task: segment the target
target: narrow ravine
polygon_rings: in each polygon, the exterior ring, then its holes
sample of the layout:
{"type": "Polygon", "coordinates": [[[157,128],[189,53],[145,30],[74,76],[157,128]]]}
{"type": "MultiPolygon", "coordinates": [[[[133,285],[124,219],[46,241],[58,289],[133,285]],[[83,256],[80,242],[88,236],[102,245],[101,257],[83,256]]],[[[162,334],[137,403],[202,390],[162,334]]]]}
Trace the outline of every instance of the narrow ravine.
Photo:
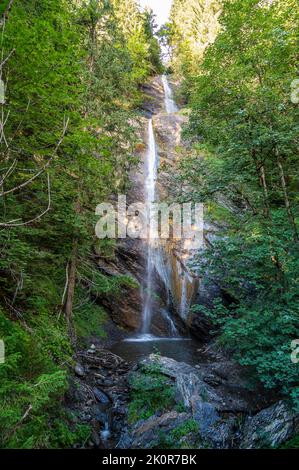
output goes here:
{"type": "MultiPolygon", "coordinates": [[[[200,315],[190,320],[190,307],[193,301],[199,303],[201,291],[209,288],[189,271],[188,259],[193,255],[184,242],[175,243],[171,240],[152,240],[151,231],[153,227],[151,213],[147,210],[148,238],[140,243],[132,242],[119,246],[118,251],[121,255],[118,263],[107,265],[100,261],[98,268],[117,275],[121,263],[139,282],[139,288],[124,291],[122,302],[117,304],[117,316],[111,314],[113,326],[112,331],[119,338],[106,344],[99,339],[87,350],[79,353],[74,387],[80,390],[80,400],[71,396],[70,407],[85,421],[92,422],[94,433],[87,446],[105,448],[163,448],[168,437],[181,430],[187,430],[172,445],[183,448],[247,448],[260,446],[260,436],[254,432],[256,424],[274,439],[279,430],[269,427],[275,415],[278,428],[282,425],[282,432],[290,433],[294,431],[293,416],[283,402],[275,402],[260,389],[250,389],[247,377],[242,368],[218,346],[205,321],[200,315]],[[158,379],[162,385],[156,404],[147,415],[142,415],[143,406],[149,406],[158,379]],[[163,403],[163,389],[171,393],[172,399],[163,403]],[[126,323],[130,328],[121,328],[122,312],[126,313],[126,323]],[[140,387],[137,402],[134,387],[140,387]]],[[[148,207],[151,202],[159,201],[164,195],[162,161],[170,161],[174,169],[175,153],[174,149],[180,142],[180,131],[184,122],[173,99],[171,88],[166,77],[158,77],[151,86],[158,97],[155,108],[145,121],[145,149],[141,163],[142,171],[136,184],[148,207]]],[[[115,312],[115,306],[107,301],[106,305],[109,312],[115,312]]]]}

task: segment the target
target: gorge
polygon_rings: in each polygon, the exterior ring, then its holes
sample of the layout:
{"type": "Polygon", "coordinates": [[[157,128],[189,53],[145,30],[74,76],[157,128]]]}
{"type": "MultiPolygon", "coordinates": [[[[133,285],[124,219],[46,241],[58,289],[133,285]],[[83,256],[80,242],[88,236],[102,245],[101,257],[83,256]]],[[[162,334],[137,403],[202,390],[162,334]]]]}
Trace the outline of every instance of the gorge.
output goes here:
{"type": "MultiPolygon", "coordinates": [[[[109,342],[105,354],[101,342],[94,338],[95,346],[86,359],[85,371],[90,370],[90,361],[100,365],[101,377],[94,384],[111,397],[108,406],[110,420],[105,419],[105,410],[101,419],[109,433],[106,441],[101,444],[109,448],[149,448],[162,445],[167,435],[176,435],[176,429],[186,429],[175,445],[217,448],[246,448],[263,446],[263,432],[274,446],[293,434],[297,428],[297,418],[284,402],[268,395],[261,389],[251,388],[246,374],[234,360],[217,346],[204,319],[199,315],[190,317],[189,310],[193,302],[203,301],[201,281],[190,271],[187,262],[194,254],[180,242],[151,240],[150,236],[145,242],[131,241],[127,249],[137,261],[126,266],[126,271],[139,280],[134,294],[126,294],[140,299],[128,310],[136,319],[128,321],[126,302],[123,303],[124,316],[119,311],[116,321],[121,325],[126,317],[126,324],[135,325],[130,332],[122,332],[121,338],[113,343],[109,342]],[[130,400],[139,404],[139,384],[145,382],[140,392],[149,403],[156,392],[153,384],[148,395],[146,382],[160,380],[163,388],[174,394],[164,411],[159,405],[151,417],[135,417],[130,400]],[[255,432],[255,422],[259,423],[262,434],[255,432]],[[100,358],[103,354],[108,357],[108,365],[100,358]],[[136,272],[136,265],[140,265],[144,268],[136,272]]],[[[160,189],[167,178],[166,171],[172,171],[177,160],[176,149],[181,144],[181,126],[187,120],[179,114],[178,109],[172,100],[170,86],[166,77],[155,77],[150,86],[150,94],[155,96],[157,113],[144,120],[146,145],[138,178],[132,178],[142,188],[146,203],[153,202],[167,193],[160,189]],[[172,163],[166,170],[162,165],[166,159],[172,163]],[[159,136],[157,144],[155,133],[159,136]]],[[[212,290],[206,293],[205,301],[219,293],[212,290]]],[[[152,227],[149,212],[147,218],[149,233],[152,227]]],[[[140,190],[133,187],[132,192],[140,195],[140,190]]],[[[214,227],[208,226],[209,235],[214,227]]],[[[103,269],[99,259],[99,268],[103,269]]]]}
{"type": "Polygon", "coordinates": [[[113,456],[113,449],[197,449],[247,449],[286,449],[299,447],[299,367],[298,356],[299,320],[298,87],[298,5],[296,0],[25,0],[0,0],[0,439],[0,449],[105,449],[113,456]],[[135,237],[143,224],[144,235],[135,237]],[[159,16],[147,6],[151,3],[159,16]]]}

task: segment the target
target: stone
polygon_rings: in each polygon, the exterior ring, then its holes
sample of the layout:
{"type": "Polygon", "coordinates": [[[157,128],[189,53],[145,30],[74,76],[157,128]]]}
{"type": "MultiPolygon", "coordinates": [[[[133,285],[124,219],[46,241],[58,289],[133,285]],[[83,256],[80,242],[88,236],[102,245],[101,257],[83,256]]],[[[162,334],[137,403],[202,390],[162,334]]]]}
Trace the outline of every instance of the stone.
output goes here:
{"type": "Polygon", "coordinates": [[[220,417],[214,406],[206,402],[198,401],[200,400],[192,399],[192,411],[193,417],[199,425],[200,432],[202,436],[207,436],[211,428],[216,422],[220,420],[220,417]]]}
{"type": "Polygon", "coordinates": [[[94,443],[95,447],[99,447],[100,445],[100,438],[97,432],[94,430],[92,433],[92,434],[91,438],[93,443],[94,443]]]}
{"type": "Polygon", "coordinates": [[[132,447],[135,448],[145,448],[143,449],[151,448],[157,443],[162,433],[167,436],[169,432],[173,430],[182,424],[189,419],[191,419],[191,415],[187,413],[179,413],[175,411],[171,411],[161,415],[157,414],[153,416],[147,420],[137,424],[136,428],[133,433],[133,442],[132,447]]]}
{"type": "Polygon", "coordinates": [[[96,347],[93,343],[87,351],[87,353],[92,354],[94,354],[96,351],[96,347]]]}
{"type": "Polygon", "coordinates": [[[285,401],[279,401],[279,402],[263,410],[251,417],[246,418],[243,429],[243,437],[240,446],[242,448],[248,449],[270,447],[277,447],[292,437],[296,433],[299,431],[299,413],[294,413],[285,401]]]}
{"type": "Polygon", "coordinates": [[[188,408],[192,408],[193,404],[196,400],[198,401],[211,403],[216,409],[220,411],[226,408],[226,404],[223,400],[223,397],[212,387],[205,383],[197,374],[197,370],[195,368],[194,371],[188,374],[179,374],[176,379],[177,396],[180,397],[184,404],[188,408]]]}
{"type": "Polygon", "coordinates": [[[84,377],[86,375],[85,372],[85,371],[82,365],[78,363],[75,366],[74,370],[76,375],[79,377],[84,377]]]}
{"type": "MultiPolygon", "coordinates": [[[[198,400],[210,403],[215,407],[217,411],[241,412],[248,411],[249,404],[245,396],[246,392],[245,388],[239,385],[235,387],[226,385],[223,387],[217,383],[216,387],[204,382],[207,375],[207,370],[203,367],[199,370],[192,366],[182,362],[178,362],[173,359],[153,354],[141,362],[141,364],[158,364],[162,373],[174,380],[176,391],[176,399],[178,403],[183,402],[187,408],[191,408],[191,398],[196,396],[198,400]]],[[[213,370],[210,365],[209,374],[210,381],[213,370]]],[[[214,378],[217,382],[217,377],[214,378]]]]}
{"type": "Polygon", "coordinates": [[[98,402],[105,405],[109,405],[111,403],[110,399],[106,393],[105,393],[101,390],[97,388],[93,388],[93,393],[95,397],[98,402]]]}
{"type": "MultiPolygon", "coordinates": [[[[156,354],[151,354],[150,356],[142,361],[141,364],[158,364],[160,369],[163,374],[172,378],[176,379],[179,374],[191,373],[195,371],[195,368],[183,362],[179,362],[171,358],[160,356],[154,355],[156,354]]],[[[195,372],[198,373],[198,371],[195,372]]]]}

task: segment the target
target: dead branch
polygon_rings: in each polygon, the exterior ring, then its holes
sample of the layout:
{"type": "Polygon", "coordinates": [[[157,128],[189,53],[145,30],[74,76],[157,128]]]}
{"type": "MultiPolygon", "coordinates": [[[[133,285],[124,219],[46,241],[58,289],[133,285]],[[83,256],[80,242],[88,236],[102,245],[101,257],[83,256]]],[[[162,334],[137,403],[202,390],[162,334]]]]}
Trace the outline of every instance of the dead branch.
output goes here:
{"type": "Polygon", "coordinates": [[[16,431],[23,422],[28,416],[33,407],[32,407],[31,403],[29,406],[22,417],[21,418],[16,424],[12,430],[6,435],[6,440],[10,438],[16,431]]]}
{"type": "Polygon", "coordinates": [[[64,306],[65,304],[65,299],[68,287],[69,281],[69,276],[68,271],[69,273],[69,260],[66,266],[66,280],[62,297],[60,310],[58,316],[58,318],[59,320],[64,306]]]}
{"type": "Polygon", "coordinates": [[[10,227],[14,227],[25,226],[30,224],[41,219],[50,209],[51,207],[51,193],[50,178],[49,174],[47,174],[48,188],[48,205],[46,209],[40,214],[31,220],[19,223],[15,223],[18,219],[5,223],[0,223],[0,227],[6,227],[6,228],[10,227]]]}
{"type": "Polygon", "coordinates": [[[2,141],[3,140],[7,148],[8,148],[8,144],[5,135],[4,128],[7,122],[10,112],[9,110],[5,118],[4,117],[4,111],[2,106],[1,114],[0,129],[1,133],[0,138],[0,144],[2,141]]]}
{"type": "Polygon", "coordinates": [[[0,181],[0,186],[2,186],[6,178],[8,178],[13,171],[16,165],[17,161],[17,159],[14,159],[13,163],[12,164],[7,171],[3,177],[0,181]]]}
{"type": "Polygon", "coordinates": [[[11,193],[15,192],[25,187],[32,182],[42,174],[49,166],[52,161],[56,155],[58,150],[62,143],[66,134],[69,122],[69,118],[67,118],[67,119],[64,123],[63,130],[62,134],[50,158],[42,168],[33,176],[26,181],[17,186],[6,191],[0,192],[0,196],[4,196],[11,193]]]}
{"type": "Polygon", "coordinates": [[[22,290],[23,286],[23,273],[21,270],[21,273],[19,281],[17,282],[17,286],[13,297],[12,304],[12,305],[14,304],[17,297],[19,291],[22,290]]]}
{"type": "Polygon", "coordinates": [[[7,56],[0,64],[0,69],[2,69],[5,64],[10,58],[15,51],[15,48],[11,50],[7,56]]]}
{"type": "Polygon", "coordinates": [[[4,22],[8,19],[8,15],[12,7],[14,0],[9,0],[8,4],[4,12],[0,21],[0,27],[1,27],[6,23],[4,22]]]}

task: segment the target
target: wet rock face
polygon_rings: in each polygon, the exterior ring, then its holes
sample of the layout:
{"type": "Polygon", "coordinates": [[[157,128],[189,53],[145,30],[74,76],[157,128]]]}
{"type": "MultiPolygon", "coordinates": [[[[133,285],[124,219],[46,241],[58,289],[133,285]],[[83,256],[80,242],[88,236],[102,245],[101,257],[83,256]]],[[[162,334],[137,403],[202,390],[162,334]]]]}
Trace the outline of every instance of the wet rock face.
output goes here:
{"type": "Polygon", "coordinates": [[[160,77],[155,77],[150,83],[142,86],[142,91],[145,98],[142,107],[143,110],[149,119],[153,114],[157,114],[164,111],[164,91],[162,81],[160,77]]]}
{"type": "MultiPolygon", "coordinates": [[[[114,260],[106,260],[100,257],[97,258],[97,263],[100,270],[108,276],[113,276],[128,275],[136,285],[122,287],[120,295],[115,296],[111,295],[101,296],[99,300],[109,313],[111,318],[115,324],[123,328],[128,332],[134,332],[140,330],[142,322],[143,296],[141,286],[146,284],[146,257],[144,245],[141,240],[132,240],[128,239],[119,244],[116,251],[116,256],[114,260]]],[[[170,326],[168,320],[160,314],[166,307],[167,292],[157,273],[156,272],[155,285],[156,287],[155,298],[153,298],[153,306],[154,314],[152,320],[152,333],[161,336],[170,334],[170,326]]]]}
{"type": "Polygon", "coordinates": [[[177,147],[182,144],[182,137],[181,139],[182,129],[183,125],[187,123],[187,119],[185,116],[178,114],[160,114],[154,117],[153,122],[155,130],[155,133],[159,147],[159,153],[162,159],[164,158],[170,162],[175,163],[179,157],[178,151],[177,147]]]}
{"type": "Polygon", "coordinates": [[[276,447],[283,443],[299,431],[299,414],[292,411],[287,403],[283,401],[281,401],[263,410],[252,417],[247,417],[243,429],[243,436],[240,448],[250,449],[268,447],[276,447]]]}
{"type": "MultiPolygon", "coordinates": [[[[170,310],[177,329],[184,333],[189,329],[196,336],[206,339],[206,333],[208,326],[199,323],[199,315],[193,322],[193,316],[189,318],[189,307],[195,300],[198,290],[199,280],[188,270],[187,263],[191,255],[182,241],[168,240],[163,248],[164,258],[167,274],[166,282],[160,271],[155,274],[155,295],[153,299],[152,333],[161,336],[171,335],[171,331],[174,331],[173,326],[162,313],[170,310]]],[[[137,152],[140,158],[139,166],[132,171],[130,177],[132,186],[127,197],[127,204],[144,200],[144,163],[146,151],[148,118],[153,115],[153,122],[155,137],[157,142],[160,161],[160,166],[157,187],[161,203],[171,193],[170,182],[170,175],[185,149],[181,136],[182,128],[188,118],[179,113],[167,114],[164,105],[164,91],[162,82],[160,77],[156,77],[149,85],[144,87],[145,99],[144,109],[145,113],[143,131],[140,132],[140,137],[144,144],[138,147],[137,152]]],[[[130,333],[140,330],[142,323],[142,314],[144,299],[141,286],[146,286],[147,282],[147,253],[146,244],[141,240],[128,238],[123,240],[118,240],[114,259],[106,259],[99,254],[95,256],[98,267],[106,275],[110,276],[129,275],[137,286],[124,286],[119,296],[103,295],[99,299],[106,309],[114,323],[130,333]]]]}
{"type": "MultiPolygon", "coordinates": [[[[171,174],[176,170],[176,166],[185,151],[182,139],[182,130],[183,126],[187,121],[187,117],[178,113],[170,114],[162,113],[154,117],[153,122],[159,151],[160,167],[158,181],[158,188],[161,203],[169,197],[173,193],[171,174]]],[[[198,280],[189,270],[187,266],[188,261],[192,255],[191,251],[186,245],[187,241],[170,239],[164,242],[164,250],[168,258],[168,284],[170,287],[174,305],[177,313],[184,325],[188,327],[188,310],[194,299],[198,288],[198,280]]]]}
{"type": "MultiPolygon", "coordinates": [[[[105,275],[113,277],[123,275],[130,276],[136,286],[124,286],[119,296],[109,295],[103,295],[98,299],[106,309],[114,323],[129,333],[139,331],[142,324],[142,314],[144,299],[141,287],[147,285],[147,260],[148,250],[144,240],[127,238],[123,240],[118,240],[115,252],[115,257],[106,259],[100,254],[95,253],[95,257],[98,267],[105,275]]],[[[133,203],[144,201],[144,190],[145,178],[144,171],[145,156],[147,148],[146,144],[148,137],[147,131],[148,119],[154,115],[164,112],[164,91],[162,82],[160,77],[156,77],[147,85],[143,86],[144,99],[143,110],[145,115],[142,119],[143,123],[140,138],[144,143],[135,150],[141,161],[138,166],[132,170],[130,175],[131,187],[127,196],[127,206],[133,203]]],[[[160,336],[171,335],[171,323],[160,313],[168,309],[168,292],[157,271],[154,278],[155,287],[155,293],[153,300],[153,313],[151,333],[160,336]]],[[[113,202],[117,204],[116,195],[113,202]]]]}

